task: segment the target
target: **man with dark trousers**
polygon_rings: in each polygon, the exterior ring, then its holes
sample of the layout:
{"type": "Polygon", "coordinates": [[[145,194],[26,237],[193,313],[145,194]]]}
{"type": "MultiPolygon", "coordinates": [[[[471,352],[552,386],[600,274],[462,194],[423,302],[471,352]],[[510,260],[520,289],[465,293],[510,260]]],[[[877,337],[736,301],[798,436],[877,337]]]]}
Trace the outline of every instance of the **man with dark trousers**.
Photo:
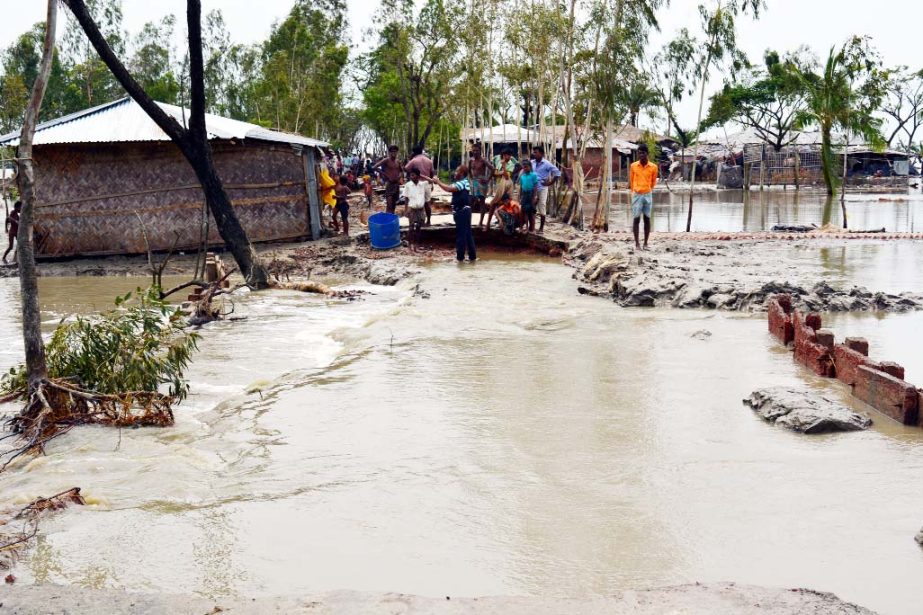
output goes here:
{"type": "Polygon", "coordinates": [[[464,165],[460,165],[455,172],[454,177],[455,181],[451,184],[446,184],[437,178],[424,178],[438,185],[444,190],[452,194],[453,217],[456,225],[456,254],[458,262],[464,262],[466,251],[469,261],[476,261],[476,250],[471,225],[472,212],[471,205],[471,184],[468,178],[468,168],[464,165]]]}

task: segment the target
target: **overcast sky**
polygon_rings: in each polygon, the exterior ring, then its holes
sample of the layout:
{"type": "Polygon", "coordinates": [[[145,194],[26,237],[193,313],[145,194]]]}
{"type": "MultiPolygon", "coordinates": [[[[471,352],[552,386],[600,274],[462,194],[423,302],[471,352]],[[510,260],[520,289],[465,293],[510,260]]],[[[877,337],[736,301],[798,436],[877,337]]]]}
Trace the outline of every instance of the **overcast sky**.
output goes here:
{"type": "MultiPolygon", "coordinates": [[[[767,47],[785,51],[807,44],[821,55],[853,34],[870,35],[888,65],[914,64],[919,55],[919,41],[923,24],[923,4],[917,0],[905,0],[890,3],[865,0],[768,0],[769,7],[758,21],[741,19],[738,26],[738,43],[753,60],[758,60],[767,47]]],[[[221,8],[233,40],[254,43],[265,38],[274,22],[284,17],[292,5],[292,0],[203,0],[203,11],[221,8]]],[[[16,36],[44,18],[45,0],[0,0],[0,46],[6,48],[16,36]]],[[[145,22],[158,19],[169,12],[176,14],[181,27],[186,0],[123,0],[124,24],[129,31],[138,31],[145,22]]],[[[698,0],[673,0],[670,8],[660,14],[662,32],[653,37],[651,46],[657,48],[683,26],[698,30],[698,0]]],[[[370,26],[373,13],[380,4],[375,0],[348,0],[354,47],[363,50],[362,30],[370,26]]],[[[681,121],[688,126],[695,123],[696,103],[689,99],[681,108],[681,121]]],[[[711,88],[719,86],[723,77],[716,72],[712,79],[711,88]]]]}

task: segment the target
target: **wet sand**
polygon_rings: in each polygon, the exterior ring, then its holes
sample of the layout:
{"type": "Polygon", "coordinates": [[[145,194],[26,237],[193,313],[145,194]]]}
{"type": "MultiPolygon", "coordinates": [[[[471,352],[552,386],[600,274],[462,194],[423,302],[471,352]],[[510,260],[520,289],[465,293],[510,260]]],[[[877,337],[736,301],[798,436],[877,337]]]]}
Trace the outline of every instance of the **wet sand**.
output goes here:
{"type": "Polygon", "coordinates": [[[276,612],[292,615],[333,613],[375,615],[393,615],[397,613],[413,613],[417,615],[559,615],[563,613],[578,613],[582,615],[661,615],[668,612],[689,615],[714,615],[718,613],[733,613],[737,615],[802,615],[809,613],[848,615],[873,615],[872,611],[842,601],[833,595],[801,589],[780,589],[728,584],[698,585],[615,592],[611,596],[582,599],[511,597],[462,598],[458,597],[425,597],[402,594],[376,594],[342,591],[294,597],[212,600],[190,595],[149,595],[107,590],[90,590],[67,587],[31,587],[0,590],[4,611],[12,615],[87,614],[91,613],[165,615],[200,615],[208,613],[227,613],[231,615],[259,615],[276,612]]]}

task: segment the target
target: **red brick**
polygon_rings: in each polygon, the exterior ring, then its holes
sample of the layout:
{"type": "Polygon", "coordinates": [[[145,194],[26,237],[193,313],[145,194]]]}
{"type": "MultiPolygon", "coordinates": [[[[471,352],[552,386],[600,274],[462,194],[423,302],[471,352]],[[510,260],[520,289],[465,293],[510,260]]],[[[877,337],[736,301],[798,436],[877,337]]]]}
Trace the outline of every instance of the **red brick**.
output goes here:
{"type": "Polygon", "coordinates": [[[786,295],[779,295],[769,299],[768,310],[768,319],[769,331],[784,344],[787,345],[794,340],[794,331],[790,314],[790,298],[786,295]],[[789,307],[787,311],[781,299],[787,299],[789,307]]]}
{"type": "Polygon", "coordinates": [[[861,365],[857,369],[857,376],[853,391],[854,395],[880,412],[906,425],[915,425],[918,419],[919,399],[920,395],[914,386],[883,372],[861,365]]]}
{"type": "Polygon", "coordinates": [[[858,367],[863,365],[872,369],[879,370],[879,364],[853,349],[844,345],[835,345],[833,355],[837,378],[846,384],[852,386],[856,383],[858,367]]]}
{"type": "Polygon", "coordinates": [[[816,343],[816,335],[814,329],[807,326],[803,314],[798,310],[793,310],[792,315],[792,319],[794,334],[794,339],[796,346],[799,342],[806,341],[816,343]]]}
{"type": "Polygon", "coordinates": [[[879,363],[878,370],[888,374],[900,380],[904,380],[905,376],[905,368],[894,362],[885,361],[879,363]]]}
{"type": "Polygon", "coordinates": [[[805,324],[810,328],[816,331],[822,328],[822,320],[820,314],[814,313],[813,312],[806,315],[805,320],[805,324]]]}
{"type": "Polygon", "coordinates": [[[847,347],[865,356],[869,356],[869,343],[865,338],[857,337],[847,337],[844,343],[847,347]]]}
{"type": "Polygon", "coordinates": [[[816,332],[817,343],[832,351],[834,347],[835,341],[834,331],[827,329],[818,329],[816,332]]]}

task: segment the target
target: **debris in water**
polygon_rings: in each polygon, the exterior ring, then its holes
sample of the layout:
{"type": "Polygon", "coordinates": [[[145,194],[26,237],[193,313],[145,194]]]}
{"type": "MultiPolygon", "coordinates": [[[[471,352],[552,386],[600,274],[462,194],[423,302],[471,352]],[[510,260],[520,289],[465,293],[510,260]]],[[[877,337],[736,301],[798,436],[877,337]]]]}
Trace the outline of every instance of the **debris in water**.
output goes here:
{"type": "MultiPolygon", "coordinates": [[[[0,512],[0,569],[10,569],[22,553],[30,544],[33,538],[37,535],[39,523],[43,516],[63,509],[71,505],[85,505],[86,503],[80,492],[80,487],[75,487],[47,498],[40,497],[18,511],[8,510],[0,512]],[[16,521],[21,521],[22,525],[18,532],[5,530],[12,527],[16,521]]],[[[8,574],[5,579],[7,584],[14,583],[16,579],[14,575],[8,574]]]]}
{"type": "Polygon", "coordinates": [[[801,433],[814,434],[841,431],[856,431],[868,429],[873,422],[869,417],[861,415],[830,399],[816,394],[783,386],[756,390],[742,402],[757,412],[765,420],[801,433]]]}

